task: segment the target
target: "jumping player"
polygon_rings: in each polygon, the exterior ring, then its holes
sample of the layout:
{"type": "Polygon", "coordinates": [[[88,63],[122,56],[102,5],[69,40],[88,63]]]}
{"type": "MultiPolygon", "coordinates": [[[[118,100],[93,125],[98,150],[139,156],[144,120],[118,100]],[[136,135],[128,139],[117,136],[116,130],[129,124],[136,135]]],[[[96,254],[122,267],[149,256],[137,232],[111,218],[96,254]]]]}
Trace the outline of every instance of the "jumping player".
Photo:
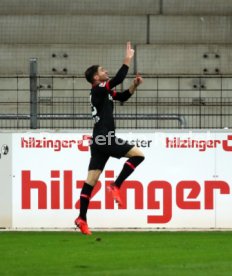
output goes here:
{"type": "Polygon", "coordinates": [[[115,77],[109,80],[108,72],[102,67],[98,65],[94,65],[88,68],[85,73],[85,78],[93,85],[90,94],[90,99],[92,112],[92,116],[95,122],[93,132],[90,148],[91,148],[91,157],[89,165],[87,178],[82,188],[80,195],[80,213],[75,223],[82,233],[87,235],[91,235],[91,232],[88,227],[86,216],[92,191],[102,172],[109,157],[119,158],[124,157],[128,158],[123,167],[115,182],[110,185],[109,192],[111,192],[114,199],[120,206],[122,203],[120,196],[120,188],[123,182],[144,159],[144,156],[140,149],[133,145],[115,136],[115,127],[113,115],[113,100],[126,101],[132,96],[136,89],[143,81],[142,77],[138,73],[136,76],[131,86],[123,92],[117,93],[114,88],[121,83],[122,83],[126,76],[132,59],[134,55],[134,51],[131,47],[131,43],[129,41],[127,44],[125,56],[123,64],[115,76],[115,77]]]}

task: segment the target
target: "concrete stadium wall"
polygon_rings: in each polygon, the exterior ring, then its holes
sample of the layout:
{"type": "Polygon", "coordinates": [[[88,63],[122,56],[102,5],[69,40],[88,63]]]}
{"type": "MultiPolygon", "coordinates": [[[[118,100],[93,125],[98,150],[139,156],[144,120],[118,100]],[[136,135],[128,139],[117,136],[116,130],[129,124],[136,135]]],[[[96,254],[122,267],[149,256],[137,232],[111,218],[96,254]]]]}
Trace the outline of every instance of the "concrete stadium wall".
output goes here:
{"type": "MultiPolygon", "coordinates": [[[[198,97],[231,97],[232,85],[232,78],[225,78],[221,79],[221,76],[209,78],[202,76],[200,77],[191,77],[191,76],[183,78],[173,77],[154,77],[150,78],[144,77],[144,82],[138,89],[136,93],[138,97],[172,97],[191,97],[189,98],[198,97]]],[[[84,78],[75,78],[77,79],[70,78],[66,79],[62,77],[46,78],[38,78],[38,86],[42,86],[37,93],[39,98],[65,97],[69,98],[74,97],[85,97],[89,95],[90,88],[90,84],[88,84],[84,78]]],[[[6,104],[0,108],[2,114],[4,110],[8,111],[7,103],[25,102],[26,105],[30,101],[29,78],[15,78],[0,78],[0,92],[1,102],[6,104]]],[[[117,91],[122,91],[130,86],[134,78],[128,78],[124,81],[123,86],[117,86],[117,91]]]]}
{"type": "MultiPolygon", "coordinates": [[[[208,94],[204,96],[211,97],[219,97],[218,91],[222,89],[222,96],[227,97],[231,96],[232,85],[232,81],[231,77],[221,79],[220,75],[209,78],[203,75],[200,77],[195,77],[187,76],[183,78],[174,77],[156,77],[148,78],[144,75],[144,83],[139,87],[137,92],[139,97],[157,97],[157,90],[162,91],[162,98],[163,97],[178,97],[178,93],[184,97],[193,96],[192,93],[188,93],[189,90],[195,90],[198,94],[200,89],[202,93],[210,93],[215,90],[215,95],[208,94]],[[163,91],[170,91],[167,96],[163,91]],[[202,89],[200,84],[205,86],[202,89]]],[[[63,76],[57,77],[51,78],[46,77],[44,78],[38,78],[38,86],[42,85],[39,91],[41,97],[45,96],[47,92],[53,90],[52,95],[55,97],[69,97],[73,95],[76,96],[85,97],[87,92],[88,94],[91,85],[83,78],[64,78],[63,76]],[[47,85],[51,85],[50,89],[47,85]]],[[[0,93],[4,91],[0,98],[6,102],[10,100],[10,99],[22,101],[28,101],[29,97],[29,77],[9,77],[4,78],[0,78],[0,93]],[[18,94],[13,96],[13,92],[15,95],[18,89],[18,94]]],[[[123,86],[116,87],[118,91],[125,89],[132,83],[133,77],[129,77],[123,82],[123,86]]]]}
{"type": "MultiPolygon", "coordinates": [[[[125,42],[131,40],[136,48],[135,60],[130,69],[129,74],[133,75],[137,70],[145,76],[144,86],[138,92],[138,96],[151,97],[175,97],[179,96],[186,97],[199,97],[199,88],[196,79],[191,78],[181,80],[180,84],[181,90],[178,92],[177,79],[157,79],[155,75],[183,75],[201,74],[204,87],[200,93],[202,97],[217,97],[221,82],[216,74],[232,74],[231,55],[232,40],[231,36],[232,22],[231,18],[232,10],[232,0],[143,0],[141,6],[141,0],[124,0],[120,1],[110,0],[48,0],[2,0],[0,12],[0,76],[23,75],[29,75],[29,59],[33,57],[38,58],[38,75],[61,75],[60,79],[54,78],[53,82],[48,78],[40,78],[39,83],[42,87],[39,93],[40,98],[48,98],[53,95],[54,90],[57,97],[68,96],[71,91],[67,90],[74,88],[74,94],[85,97],[89,86],[83,78],[74,81],[61,79],[66,75],[77,75],[82,77],[86,67],[92,64],[102,64],[112,76],[123,62],[125,42]],[[204,79],[204,75],[215,74],[215,79],[204,79]],[[152,74],[154,79],[145,78],[152,74]],[[188,91],[197,86],[196,90],[188,91]]],[[[14,79],[6,78],[0,80],[0,98],[5,104],[1,105],[1,113],[11,113],[29,114],[29,108],[28,79],[14,79]],[[17,106],[8,102],[25,101],[25,103],[17,106]]],[[[223,96],[230,96],[231,80],[223,79],[223,86],[229,89],[222,92],[223,96]]],[[[163,113],[177,113],[176,109],[163,107],[163,113]]],[[[120,121],[119,126],[125,127],[126,122],[120,121]]],[[[44,110],[50,110],[48,105],[44,104],[44,110]]],[[[69,112],[68,107],[64,107],[65,112],[69,112]]],[[[159,122],[164,127],[167,122],[159,122]]],[[[130,85],[128,79],[124,86],[130,85]]],[[[131,107],[127,107],[129,112],[133,111],[131,107]]],[[[141,121],[142,127],[145,121],[141,121]]]]}
{"type": "Polygon", "coordinates": [[[147,74],[201,74],[205,68],[209,74],[217,73],[228,74],[232,72],[230,62],[230,52],[232,39],[230,33],[232,22],[230,16],[165,16],[153,15],[148,18],[146,15],[123,16],[97,15],[21,15],[5,15],[0,17],[0,75],[15,74],[28,74],[28,59],[37,56],[40,62],[39,71],[41,75],[52,74],[83,74],[87,64],[99,63],[104,65],[113,73],[120,64],[124,54],[124,45],[127,40],[131,40],[134,45],[138,45],[136,51],[136,62],[130,72],[140,71],[147,74]],[[209,56],[205,59],[201,58],[204,53],[209,56]],[[215,58],[215,53],[219,54],[220,58],[215,58]],[[158,68],[156,60],[159,64],[158,68]]]}
{"type": "Polygon", "coordinates": [[[24,16],[13,15],[9,16],[0,16],[0,31],[1,35],[0,40],[1,45],[10,43],[15,44],[25,44],[29,43],[38,44],[55,44],[64,43],[68,44],[72,43],[81,44],[106,44],[123,43],[129,40],[135,43],[146,43],[146,16],[127,16],[91,15],[52,15],[54,16],[48,15],[43,16],[39,15],[28,15],[24,16]]]}
{"type": "Polygon", "coordinates": [[[231,15],[232,11],[232,1],[230,0],[176,0],[143,0],[141,6],[141,0],[93,0],[39,0],[1,0],[1,5],[0,14],[4,15],[15,14],[19,15],[32,14],[50,14],[48,15],[57,14],[123,14],[147,14],[192,15],[231,15]]]}
{"type": "Polygon", "coordinates": [[[198,44],[192,45],[170,45],[164,44],[162,45],[142,45],[137,47],[137,66],[138,70],[145,74],[150,74],[151,72],[154,74],[203,74],[218,74],[216,73],[225,74],[232,74],[232,67],[230,62],[231,58],[231,46],[221,45],[202,45],[198,44]]]}
{"type": "MultiPolygon", "coordinates": [[[[52,44],[48,45],[38,44],[28,44],[26,45],[0,45],[0,75],[27,75],[29,72],[29,59],[35,57],[38,59],[38,75],[78,75],[83,76],[87,67],[93,64],[98,64],[103,65],[112,76],[123,62],[125,44],[109,45],[100,45],[52,44]]],[[[166,74],[232,74],[232,65],[230,61],[232,57],[232,45],[226,45],[217,44],[209,45],[197,44],[181,45],[183,44],[171,45],[167,44],[136,45],[136,57],[129,70],[129,74],[134,74],[137,70],[143,74],[161,75],[166,74]]]]}
{"type": "Polygon", "coordinates": [[[189,43],[196,43],[201,44],[205,43],[209,44],[216,43],[223,44],[232,42],[232,39],[230,34],[232,25],[231,16],[151,16],[150,21],[150,43],[165,43],[169,44],[182,43],[188,44],[189,43]]]}
{"type": "Polygon", "coordinates": [[[224,44],[232,42],[230,31],[232,27],[231,16],[150,16],[149,22],[147,16],[128,16],[90,15],[43,15],[28,15],[24,16],[13,15],[9,16],[0,16],[0,44],[116,44],[124,43],[129,40],[134,44],[157,43],[166,43],[170,44],[181,43],[205,43],[210,44],[217,43],[224,44]]]}
{"type": "Polygon", "coordinates": [[[46,14],[50,15],[55,14],[77,14],[81,15],[86,14],[110,14],[108,15],[117,14],[158,14],[160,11],[160,0],[143,0],[142,5],[141,4],[141,0],[75,0],[28,0],[1,0],[1,5],[0,14],[41,14],[46,14]]]}
{"type": "MultiPolygon", "coordinates": [[[[110,73],[114,73],[121,65],[124,57],[125,45],[82,45],[84,46],[74,44],[64,45],[44,45],[29,45],[6,45],[0,46],[0,51],[2,54],[0,57],[0,75],[17,74],[28,74],[29,70],[29,59],[33,57],[38,58],[38,74],[41,75],[60,74],[79,75],[83,75],[87,67],[93,64],[102,64],[110,73]],[[65,67],[67,69],[67,73],[63,71],[65,67]],[[54,53],[56,57],[51,57],[54,53]],[[54,73],[53,68],[57,69],[54,73]],[[67,54],[67,58],[63,56],[67,54]]],[[[134,72],[133,62],[130,69],[130,73],[134,72]]]]}
{"type": "Polygon", "coordinates": [[[230,0],[176,0],[163,0],[162,2],[161,0],[163,14],[168,15],[168,14],[173,15],[231,15],[232,13],[232,1],[230,0]]]}

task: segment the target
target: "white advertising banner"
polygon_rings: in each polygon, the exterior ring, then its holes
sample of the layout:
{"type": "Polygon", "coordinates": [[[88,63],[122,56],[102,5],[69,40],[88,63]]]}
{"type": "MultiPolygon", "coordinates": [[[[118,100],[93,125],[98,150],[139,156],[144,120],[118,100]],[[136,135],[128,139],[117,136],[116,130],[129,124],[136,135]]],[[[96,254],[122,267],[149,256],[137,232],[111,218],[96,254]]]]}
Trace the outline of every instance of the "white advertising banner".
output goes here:
{"type": "MultiPolygon", "coordinates": [[[[232,163],[232,134],[216,132],[159,132],[143,132],[136,131],[131,133],[120,133],[116,135],[135,144],[145,153],[145,160],[124,183],[121,190],[124,205],[119,209],[113,201],[111,196],[107,191],[107,187],[118,175],[126,159],[120,159],[110,158],[94,190],[91,200],[88,213],[88,223],[91,228],[232,228],[232,171],[230,167],[232,163]]],[[[90,131],[81,133],[15,133],[12,138],[13,154],[12,164],[13,206],[13,217],[12,224],[13,228],[67,228],[74,227],[74,219],[79,215],[79,197],[81,188],[86,178],[90,156],[89,146],[88,146],[90,131]]]]}

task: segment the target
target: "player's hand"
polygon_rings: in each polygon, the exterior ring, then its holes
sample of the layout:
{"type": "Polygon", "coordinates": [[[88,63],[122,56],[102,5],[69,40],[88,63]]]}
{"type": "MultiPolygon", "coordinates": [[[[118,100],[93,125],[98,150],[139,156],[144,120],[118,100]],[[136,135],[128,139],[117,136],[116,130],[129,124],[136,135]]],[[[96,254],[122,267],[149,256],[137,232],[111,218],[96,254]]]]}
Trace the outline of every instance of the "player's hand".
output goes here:
{"type": "Polygon", "coordinates": [[[134,55],[134,51],[135,52],[133,48],[132,50],[131,43],[132,42],[127,42],[126,53],[126,57],[130,59],[132,59],[134,55]]]}
{"type": "Polygon", "coordinates": [[[135,78],[134,79],[132,84],[129,88],[129,92],[132,94],[134,94],[134,91],[135,93],[137,87],[143,82],[143,80],[142,76],[138,73],[137,73],[135,78]]]}
{"type": "Polygon", "coordinates": [[[134,86],[136,87],[140,85],[142,82],[143,84],[143,79],[141,75],[138,73],[137,73],[135,78],[134,79],[134,86]]]}
{"type": "Polygon", "coordinates": [[[132,59],[134,55],[134,51],[135,52],[133,48],[132,50],[131,43],[132,42],[127,42],[126,51],[125,55],[124,64],[127,64],[125,65],[129,66],[132,59]]]}

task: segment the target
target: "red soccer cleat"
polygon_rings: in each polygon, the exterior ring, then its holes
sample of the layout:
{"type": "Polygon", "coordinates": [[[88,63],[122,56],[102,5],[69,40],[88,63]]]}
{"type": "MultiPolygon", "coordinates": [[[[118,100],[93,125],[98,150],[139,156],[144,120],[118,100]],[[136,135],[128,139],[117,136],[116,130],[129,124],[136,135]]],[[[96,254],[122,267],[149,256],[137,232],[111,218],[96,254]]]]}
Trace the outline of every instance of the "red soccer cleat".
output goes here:
{"type": "Polygon", "coordinates": [[[89,230],[87,222],[79,217],[75,220],[76,227],[77,226],[79,228],[82,233],[83,234],[88,235],[92,235],[91,231],[89,230]]]}
{"type": "Polygon", "coordinates": [[[116,202],[121,208],[122,204],[122,201],[120,195],[119,188],[112,184],[108,187],[108,189],[112,194],[113,197],[116,202]]]}

